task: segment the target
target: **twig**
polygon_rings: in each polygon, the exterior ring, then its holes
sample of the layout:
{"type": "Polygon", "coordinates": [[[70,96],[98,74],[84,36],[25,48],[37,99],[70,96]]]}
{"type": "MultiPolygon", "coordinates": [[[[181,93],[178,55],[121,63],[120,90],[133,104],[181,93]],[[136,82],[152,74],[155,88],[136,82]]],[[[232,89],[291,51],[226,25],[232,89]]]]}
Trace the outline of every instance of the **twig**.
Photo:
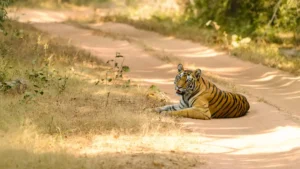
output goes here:
{"type": "Polygon", "coordinates": [[[108,91],[107,96],[105,107],[106,111],[105,109],[105,115],[104,115],[106,120],[107,117],[107,112],[106,114],[107,110],[108,109],[106,109],[108,105],[108,100],[110,95],[110,91],[109,93],[108,91]]]}
{"type": "MultiPolygon", "coordinates": [[[[278,0],[277,4],[275,6],[274,11],[272,17],[268,23],[267,26],[268,29],[276,17],[276,15],[282,1],[283,0],[278,0]]],[[[264,35],[266,35],[266,30],[265,33],[264,35]]]]}
{"type": "Polygon", "coordinates": [[[107,93],[107,98],[105,107],[109,106],[108,105],[108,101],[110,94],[110,92],[107,93]]]}

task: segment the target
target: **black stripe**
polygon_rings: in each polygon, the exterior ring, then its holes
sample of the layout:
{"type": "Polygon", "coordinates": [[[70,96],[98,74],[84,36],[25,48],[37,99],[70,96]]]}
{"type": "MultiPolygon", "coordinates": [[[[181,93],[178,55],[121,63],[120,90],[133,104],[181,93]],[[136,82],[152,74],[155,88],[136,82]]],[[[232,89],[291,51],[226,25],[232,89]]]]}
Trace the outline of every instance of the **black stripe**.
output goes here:
{"type": "Polygon", "coordinates": [[[233,110],[234,112],[236,105],[236,104],[238,100],[236,99],[236,95],[232,93],[231,93],[233,97],[233,103],[231,107],[229,108],[228,112],[225,113],[224,116],[225,117],[231,114],[233,110]]]}
{"type": "Polygon", "coordinates": [[[192,95],[187,99],[189,100],[194,96],[199,93],[200,89],[199,91],[200,87],[199,86],[195,86],[196,88],[192,95]]]}
{"type": "Polygon", "coordinates": [[[183,109],[185,106],[186,105],[182,103],[182,100],[180,100],[179,108],[183,109]],[[180,107],[181,106],[183,107],[180,107]]]}
{"type": "MultiPolygon", "coordinates": [[[[213,97],[209,102],[212,102],[218,95],[220,91],[221,90],[219,90],[214,86],[216,90],[213,97]]],[[[212,105],[212,103],[209,104],[212,105]]]]}
{"type": "Polygon", "coordinates": [[[222,114],[219,115],[222,116],[227,113],[226,111],[231,104],[231,107],[233,103],[234,105],[234,101],[231,99],[233,98],[231,94],[232,93],[227,93],[229,100],[229,102],[223,110],[222,114]]]}
{"type": "Polygon", "coordinates": [[[203,78],[201,78],[202,84],[203,82],[205,86],[206,86],[203,78]]]}
{"type": "Polygon", "coordinates": [[[242,97],[242,101],[243,105],[242,108],[242,112],[243,114],[246,110],[247,105],[245,101],[245,97],[243,95],[242,97]]]}
{"type": "Polygon", "coordinates": [[[191,108],[197,99],[196,97],[191,103],[191,108]]]}
{"type": "Polygon", "coordinates": [[[203,78],[201,78],[201,79],[205,86],[205,89],[207,89],[207,86],[203,78]]]}
{"type": "MultiPolygon", "coordinates": [[[[240,99],[238,104],[239,104],[237,108],[237,111],[234,115],[234,117],[239,117],[242,111],[243,111],[242,108],[244,104],[243,103],[241,99],[240,99]],[[238,115],[237,116],[237,114],[238,114],[238,115]]],[[[239,98],[241,98],[240,95],[239,98]]]]}
{"type": "MultiPolygon", "coordinates": [[[[213,113],[213,115],[216,114],[223,108],[224,104],[226,104],[228,100],[228,95],[227,97],[226,92],[224,92],[224,95],[222,100],[222,102],[225,96],[226,98],[226,100],[225,101],[215,113],[213,113]]],[[[216,107],[217,107],[220,105],[218,104],[216,107]]]]}
{"type": "Polygon", "coordinates": [[[217,101],[221,98],[222,100],[222,97],[221,97],[223,93],[223,91],[222,90],[218,90],[219,93],[217,98],[216,101],[215,101],[212,103],[210,104],[213,105],[217,102],[219,102],[217,101]]]}
{"type": "Polygon", "coordinates": [[[240,108],[239,110],[240,106],[240,103],[239,102],[235,110],[237,111],[233,112],[234,113],[232,117],[237,117],[240,116],[236,114],[240,114],[240,108]]]}
{"type": "Polygon", "coordinates": [[[215,88],[215,86],[212,86],[213,90],[212,90],[211,94],[214,92],[215,88]]]}
{"type": "Polygon", "coordinates": [[[238,108],[239,115],[236,114],[238,113],[235,113],[234,117],[240,117],[242,112],[245,110],[243,110],[244,102],[243,104],[243,97],[241,97],[241,95],[238,96],[241,98],[242,98],[242,99],[240,99],[239,107],[238,108]]]}
{"type": "Polygon", "coordinates": [[[223,98],[227,96],[225,95],[224,97],[224,92],[223,92],[221,97],[220,98],[219,100],[218,98],[217,105],[215,106],[216,108],[221,104],[219,103],[223,103],[221,102],[225,99],[223,98]]]}
{"type": "Polygon", "coordinates": [[[174,105],[172,105],[171,108],[172,111],[175,111],[176,109],[175,110],[174,105]]]}
{"type": "Polygon", "coordinates": [[[237,109],[237,110],[233,117],[239,117],[240,116],[242,112],[241,108],[243,105],[244,104],[240,101],[238,106],[237,109]],[[238,114],[240,115],[237,115],[238,114]]]}

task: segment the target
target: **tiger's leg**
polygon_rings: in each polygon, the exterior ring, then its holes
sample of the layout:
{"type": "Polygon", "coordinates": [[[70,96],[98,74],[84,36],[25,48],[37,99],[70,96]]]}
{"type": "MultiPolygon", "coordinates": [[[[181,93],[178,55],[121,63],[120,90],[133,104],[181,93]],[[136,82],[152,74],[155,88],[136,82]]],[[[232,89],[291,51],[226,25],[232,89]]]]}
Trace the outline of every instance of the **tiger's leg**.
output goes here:
{"type": "Polygon", "coordinates": [[[200,119],[207,120],[211,119],[211,115],[210,111],[208,107],[190,107],[192,108],[188,108],[176,111],[165,112],[163,113],[169,115],[173,116],[177,116],[189,118],[200,119]]]}
{"type": "Polygon", "coordinates": [[[169,111],[174,111],[179,110],[185,108],[183,107],[179,104],[175,104],[173,105],[168,105],[161,107],[155,108],[155,111],[159,113],[166,111],[168,112],[169,111]]]}
{"type": "Polygon", "coordinates": [[[189,118],[200,119],[207,120],[211,119],[211,112],[210,112],[207,99],[205,99],[205,95],[204,97],[198,99],[194,101],[194,103],[192,107],[179,110],[175,111],[167,112],[164,114],[169,114],[169,115],[185,117],[189,118]]]}
{"type": "Polygon", "coordinates": [[[179,104],[168,105],[161,107],[155,108],[154,110],[159,113],[166,111],[175,111],[183,109],[188,107],[189,106],[185,104],[183,100],[184,99],[180,99],[180,100],[179,104]]]}

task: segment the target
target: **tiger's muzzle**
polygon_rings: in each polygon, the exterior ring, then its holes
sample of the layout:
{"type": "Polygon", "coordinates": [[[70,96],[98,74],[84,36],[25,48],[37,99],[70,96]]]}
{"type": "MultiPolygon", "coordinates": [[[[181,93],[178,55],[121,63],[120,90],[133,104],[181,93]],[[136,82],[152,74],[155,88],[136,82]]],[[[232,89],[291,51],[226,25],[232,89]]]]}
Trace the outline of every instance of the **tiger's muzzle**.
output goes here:
{"type": "Polygon", "coordinates": [[[176,85],[176,88],[175,86],[176,94],[181,95],[185,94],[186,89],[181,88],[183,87],[177,87],[176,85]]]}

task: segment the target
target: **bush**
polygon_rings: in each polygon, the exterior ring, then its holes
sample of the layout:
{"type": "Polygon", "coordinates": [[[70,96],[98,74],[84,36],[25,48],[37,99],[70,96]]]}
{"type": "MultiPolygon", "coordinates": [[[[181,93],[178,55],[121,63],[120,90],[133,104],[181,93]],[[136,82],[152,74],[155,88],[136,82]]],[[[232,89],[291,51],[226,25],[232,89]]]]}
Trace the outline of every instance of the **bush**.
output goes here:
{"type": "Polygon", "coordinates": [[[0,30],[3,30],[3,24],[5,20],[7,17],[6,7],[7,7],[10,1],[11,0],[1,0],[0,3],[0,30]]]}

